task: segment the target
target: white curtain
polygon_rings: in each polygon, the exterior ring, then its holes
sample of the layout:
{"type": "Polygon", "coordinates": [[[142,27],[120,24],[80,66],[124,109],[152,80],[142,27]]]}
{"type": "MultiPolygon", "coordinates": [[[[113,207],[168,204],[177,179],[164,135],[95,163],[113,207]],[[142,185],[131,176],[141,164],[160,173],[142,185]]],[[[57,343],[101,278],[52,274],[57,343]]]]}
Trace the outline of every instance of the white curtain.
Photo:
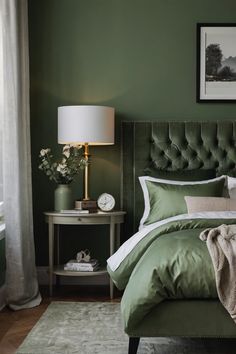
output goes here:
{"type": "Polygon", "coordinates": [[[28,17],[27,0],[0,0],[2,21],[3,37],[3,54],[4,88],[3,143],[3,190],[5,221],[6,227],[5,231],[6,239],[6,257],[7,265],[6,280],[7,302],[13,310],[32,307],[38,305],[41,301],[41,297],[39,293],[36,273],[33,230],[32,205],[31,162],[30,137],[29,94],[29,65],[28,42],[28,17]]]}

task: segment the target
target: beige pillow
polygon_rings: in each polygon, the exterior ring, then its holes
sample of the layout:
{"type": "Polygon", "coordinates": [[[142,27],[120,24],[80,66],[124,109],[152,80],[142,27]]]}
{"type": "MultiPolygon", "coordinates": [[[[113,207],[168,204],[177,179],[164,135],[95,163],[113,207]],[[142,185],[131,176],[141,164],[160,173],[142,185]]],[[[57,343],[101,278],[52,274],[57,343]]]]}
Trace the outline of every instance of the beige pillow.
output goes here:
{"type": "Polygon", "coordinates": [[[221,197],[196,197],[186,196],[184,197],[186,202],[188,213],[200,212],[207,211],[236,211],[236,199],[225,198],[221,197]]]}

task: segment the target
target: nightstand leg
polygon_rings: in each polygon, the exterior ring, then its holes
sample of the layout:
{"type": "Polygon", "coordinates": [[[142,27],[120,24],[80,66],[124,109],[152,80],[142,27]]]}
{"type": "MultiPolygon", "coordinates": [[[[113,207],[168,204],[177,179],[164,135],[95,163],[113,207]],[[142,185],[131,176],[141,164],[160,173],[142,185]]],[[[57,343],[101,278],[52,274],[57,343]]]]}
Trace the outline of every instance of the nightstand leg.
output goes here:
{"type": "Polygon", "coordinates": [[[60,232],[59,225],[56,225],[55,224],[54,229],[55,227],[56,226],[56,242],[55,240],[56,244],[56,261],[57,263],[55,264],[59,265],[60,263],[60,232]]]}
{"type": "MultiPolygon", "coordinates": [[[[58,224],[54,226],[54,230],[56,226],[56,263],[58,267],[60,264],[60,225],[58,224]]],[[[56,286],[59,286],[60,284],[60,276],[56,275],[56,286]]]]}
{"type": "MultiPolygon", "coordinates": [[[[115,247],[115,225],[113,221],[111,219],[110,228],[110,256],[114,253],[115,247]]],[[[110,299],[113,299],[114,295],[114,285],[112,280],[110,278],[110,299]]]]}
{"type": "Polygon", "coordinates": [[[49,295],[52,296],[53,286],[53,269],[54,259],[53,255],[54,251],[54,225],[50,216],[49,218],[49,295]]]}
{"type": "Polygon", "coordinates": [[[116,227],[116,251],[120,246],[120,224],[117,224],[116,227]]]}

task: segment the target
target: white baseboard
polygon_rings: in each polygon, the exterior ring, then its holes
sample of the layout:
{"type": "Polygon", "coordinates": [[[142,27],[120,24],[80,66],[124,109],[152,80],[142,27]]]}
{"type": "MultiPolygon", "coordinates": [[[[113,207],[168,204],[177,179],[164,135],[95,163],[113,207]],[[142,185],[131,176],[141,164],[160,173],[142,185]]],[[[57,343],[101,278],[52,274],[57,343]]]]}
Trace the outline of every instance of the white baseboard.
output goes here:
{"type": "MultiPolygon", "coordinates": [[[[95,276],[82,277],[66,276],[61,276],[60,279],[60,283],[63,285],[109,285],[109,278],[108,274],[103,274],[105,275],[95,276]]],[[[41,267],[37,267],[37,273],[39,285],[47,285],[49,284],[49,280],[48,267],[42,266],[41,267]]],[[[56,276],[54,276],[53,281],[54,285],[56,282],[56,276]]]]}

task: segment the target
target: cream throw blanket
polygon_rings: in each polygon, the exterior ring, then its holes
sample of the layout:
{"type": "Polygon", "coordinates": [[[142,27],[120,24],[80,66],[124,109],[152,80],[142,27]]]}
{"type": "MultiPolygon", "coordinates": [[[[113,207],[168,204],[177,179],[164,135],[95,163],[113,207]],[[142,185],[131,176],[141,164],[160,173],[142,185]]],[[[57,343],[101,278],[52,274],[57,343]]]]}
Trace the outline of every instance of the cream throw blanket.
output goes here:
{"type": "Polygon", "coordinates": [[[220,300],[223,305],[229,313],[234,321],[236,323],[236,225],[224,225],[224,224],[216,228],[207,229],[202,232],[199,237],[202,241],[206,241],[207,246],[213,263],[215,274],[217,291],[220,300]]]}

